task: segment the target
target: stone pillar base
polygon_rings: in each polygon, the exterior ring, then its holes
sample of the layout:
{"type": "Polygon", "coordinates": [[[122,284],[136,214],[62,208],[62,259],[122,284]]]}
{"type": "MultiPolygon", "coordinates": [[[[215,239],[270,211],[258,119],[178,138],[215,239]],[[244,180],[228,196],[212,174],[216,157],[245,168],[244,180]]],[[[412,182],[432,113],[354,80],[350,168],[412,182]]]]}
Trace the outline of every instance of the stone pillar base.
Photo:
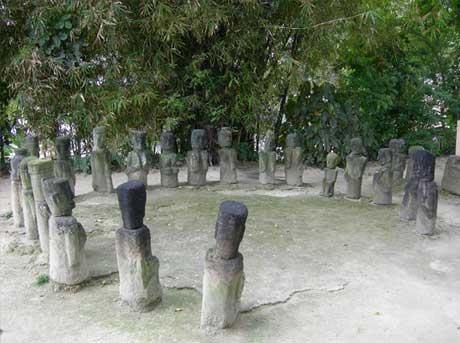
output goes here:
{"type": "Polygon", "coordinates": [[[86,232],[73,216],[57,217],[51,216],[49,222],[49,233],[50,239],[49,243],[50,247],[49,256],[50,278],[57,283],[69,285],[74,285],[82,282],[88,278],[89,273],[86,262],[84,247],[86,240],[86,232]]]}
{"type": "Polygon", "coordinates": [[[400,209],[400,218],[407,220],[415,220],[417,215],[418,204],[417,195],[418,179],[410,179],[406,185],[404,194],[400,209]]]}
{"type": "Polygon", "coordinates": [[[210,249],[207,253],[205,263],[203,283],[203,294],[201,316],[201,327],[206,330],[221,329],[231,326],[236,320],[238,316],[240,308],[240,300],[244,285],[243,256],[239,253],[236,258],[228,260],[223,259],[215,254],[215,249],[210,249]]]}
{"type": "Polygon", "coordinates": [[[303,170],[301,170],[301,171],[296,168],[288,168],[290,169],[286,169],[285,174],[286,172],[286,182],[288,185],[297,186],[302,186],[303,184],[303,170]]]}
{"type": "Polygon", "coordinates": [[[43,255],[48,256],[49,254],[49,223],[48,225],[50,215],[48,207],[46,201],[35,202],[35,207],[37,223],[38,235],[39,233],[40,247],[43,255]]]}
{"type": "Polygon", "coordinates": [[[148,182],[147,184],[148,173],[142,170],[134,172],[128,174],[128,181],[132,181],[135,180],[143,182],[147,187],[148,182]]]}
{"type": "Polygon", "coordinates": [[[206,184],[206,171],[202,172],[198,172],[194,173],[195,172],[189,172],[188,175],[188,184],[194,186],[205,186],[206,184]]]}
{"type": "Polygon", "coordinates": [[[116,231],[116,247],[120,284],[119,290],[121,299],[133,309],[137,311],[146,311],[150,310],[161,301],[162,294],[162,290],[159,278],[159,259],[151,254],[151,247],[150,230],[144,226],[143,227],[132,230],[122,228],[116,231]]]}
{"type": "Polygon", "coordinates": [[[449,156],[445,167],[444,174],[442,180],[442,188],[450,193],[457,194],[455,195],[460,195],[460,156],[449,156]]]}
{"type": "Polygon", "coordinates": [[[346,197],[352,199],[359,199],[361,198],[362,178],[357,179],[349,178],[346,181],[346,197]]]}
{"type": "Polygon", "coordinates": [[[11,203],[13,215],[13,218],[15,227],[19,228],[20,227],[24,227],[24,218],[21,198],[22,196],[22,185],[20,180],[13,180],[11,183],[11,203]]]}
{"type": "Polygon", "coordinates": [[[163,187],[174,188],[178,187],[179,183],[178,179],[178,175],[177,173],[168,175],[168,174],[161,173],[161,184],[163,187]]]}
{"type": "Polygon", "coordinates": [[[26,234],[28,239],[35,241],[39,239],[39,237],[36,219],[35,203],[33,194],[33,190],[23,190],[23,205],[24,223],[26,234]]]}

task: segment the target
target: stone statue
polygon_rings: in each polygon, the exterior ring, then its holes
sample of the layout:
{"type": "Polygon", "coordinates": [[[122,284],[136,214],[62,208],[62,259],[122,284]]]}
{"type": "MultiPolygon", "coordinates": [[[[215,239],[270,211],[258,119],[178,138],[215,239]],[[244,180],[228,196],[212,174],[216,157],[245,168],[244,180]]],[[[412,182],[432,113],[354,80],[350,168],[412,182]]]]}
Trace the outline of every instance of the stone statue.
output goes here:
{"type": "Polygon", "coordinates": [[[407,182],[404,191],[400,212],[400,218],[408,220],[415,220],[417,216],[417,212],[419,204],[418,197],[418,192],[419,184],[422,179],[429,183],[434,179],[435,167],[435,156],[424,150],[418,150],[414,152],[413,169],[411,178],[407,182]]]}
{"type": "Polygon", "coordinates": [[[405,152],[406,150],[406,142],[402,139],[391,139],[389,143],[389,147],[392,151],[393,155],[392,170],[393,168],[393,184],[400,184],[403,179],[405,168],[406,170],[406,164],[407,156],[405,152]]]}
{"type": "Polygon", "coordinates": [[[441,184],[443,189],[452,194],[460,195],[460,156],[452,155],[448,157],[446,164],[441,184]]]}
{"type": "Polygon", "coordinates": [[[393,181],[392,158],[393,154],[391,149],[387,148],[383,148],[379,150],[378,156],[378,160],[381,167],[375,172],[373,179],[373,184],[374,196],[373,203],[379,205],[388,205],[392,203],[392,191],[393,181]]]}
{"type": "Polygon", "coordinates": [[[435,165],[436,159],[434,155],[426,151],[422,150],[415,153],[414,174],[419,177],[417,191],[416,231],[418,234],[429,235],[433,235],[436,224],[438,200],[438,191],[437,186],[434,180],[435,165]]]}
{"type": "Polygon", "coordinates": [[[259,151],[259,182],[262,184],[275,184],[276,155],[275,148],[275,143],[273,131],[268,130],[264,138],[263,147],[259,151]]]}
{"type": "Polygon", "coordinates": [[[303,160],[303,154],[301,146],[302,145],[301,136],[295,133],[288,134],[286,139],[285,158],[285,167],[286,181],[288,185],[299,186],[303,185],[303,173],[304,169],[303,160]]]}
{"type": "Polygon", "coordinates": [[[146,146],[146,135],[145,131],[135,130],[130,130],[131,141],[134,149],[129,152],[127,159],[127,165],[126,172],[129,181],[134,180],[138,180],[144,182],[147,186],[147,179],[151,163],[150,158],[150,153],[146,146]]]}
{"type": "Polygon", "coordinates": [[[111,157],[110,152],[106,149],[105,142],[105,127],[100,126],[93,129],[93,135],[94,145],[91,157],[92,181],[93,190],[97,192],[104,193],[109,193],[113,191],[113,186],[111,172],[111,157]]]}
{"type": "Polygon", "coordinates": [[[227,127],[222,127],[218,133],[218,143],[220,147],[219,152],[220,179],[220,183],[229,184],[237,183],[237,171],[236,167],[237,163],[237,154],[236,150],[232,146],[232,130],[227,127]]]}
{"type": "Polygon", "coordinates": [[[176,140],[174,134],[171,132],[167,131],[162,133],[160,138],[161,144],[160,168],[161,178],[161,185],[164,187],[169,187],[174,188],[179,186],[178,178],[179,168],[177,167],[176,140]]]}
{"type": "Polygon", "coordinates": [[[408,152],[408,157],[406,170],[406,174],[405,176],[406,180],[409,180],[412,176],[413,171],[413,167],[414,155],[417,150],[423,150],[425,149],[421,146],[410,146],[408,152]]]}
{"type": "Polygon", "coordinates": [[[208,154],[206,149],[207,145],[207,138],[205,130],[201,129],[196,129],[192,131],[191,140],[192,150],[187,152],[188,178],[188,184],[195,186],[202,186],[206,184],[206,176],[208,168],[208,154]]]}
{"type": "Polygon", "coordinates": [[[46,259],[49,255],[49,218],[50,214],[48,206],[46,202],[43,190],[42,181],[43,179],[53,177],[54,175],[54,170],[53,161],[50,159],[36,159],[28,162],[28,170],[31,177],[31,180],[34,197],[37,222],[37,227],[39,235],[40,245],[43,254],[46,259]]]}
{"type": "Polygon", "coordinates": [[[56,158],[54,162],[54,173],[56,177],[68,179],[72,192],[75,192],[75,184],[76,180],[74,171],[70,157],[70,145],[71,141],[69,136],[61,136],[56,138],[55,144],[56,154],[56,158]]]}
{"type": "Polygon", "coordinates": [[[22,186],[22,203],[24,219],[24,223],[26,234],[28,239],[35,241],[39,239],[37,224],[37,220],[36,216],[34,195],[33,193],[31,177],[29,171],[28,164],[32,161],[39,159],[34,156],[28,156],[23,159],[20,163],[19,167],[22,186]]]}
{"type": "Polygon", "coordinates": [[[74,193],[67,178],[44,178],[42,182],[43,191],[48,207],[51,211],[51,215],[49,219],[49,268],[50,278],[54,281],[61,284],[72,285],[78,284],[84,281],[89,275],[84,248],[87,238],[86,233],[82,226],[72,215],[72,211],[75,206],[74,199],[74,193]]]}
{"type": "Polygon", "coordinates": [[[27,150],[23,148],[14,149],[15,154],[11,161],[11,201],[13,216],[14,224],[17,228],[24,227],[23,200],[22,197],[22,186],[20,176],[20,172],[19,167],[21,162],[27,155],[27,150]]]}
{"type": "Polygon", "coordinates": [[[322,182],[322,190],[320,195],[327,197],[332,197],[334,194],[335,183],[336,183],[338,172],[337,166],[339,161],[339,156],[332,150],[327,156],[326,160],[327,164],[324,170],[324,176],[322,182]]]}
{"type": "Polygon", "coordinates": [[[362,180],[366,165],[368,160],[366,156],[363,155],[364,149],[363,144],[361,138],[353,138],[351,141],[351,153],[347,157],[346,162],[346,166],[344,174],[345,179],[347,186],[347,197],[351,199],[361,199],[361,194],[362,180]]]}
{"type": "Polygon", "coordinates": [[[159,279],[159,262],[158,258],[152,255],[150,230],[143,223],[143,219],[145,215],[146,195],[146,186],[142,181],[133,180],[120,185],[117,189],[118,200],[124,226],[116,231],[116,249],[120,283],[119,290],[121,299],[135,310],[142,311],[146,311],[151,309],[161,301],[162,293],[162,288],[159,279]]]}
{"type": "Polygon", "coordinates": [[[216,247],[208,250],[205,260],[201,318],[201,327],[207,330],[223,329],[232,325],[236,320],[238,316],[240,307],[240,300],[244,285],[243,257],[238,251],[239,246],[243,237],[245,230],[245,223],[248,215],[248,211],[245,205],[241,203],[233,201],[224,201],[220,206],[219,212],[215,229],[216,247]]]}
{"type": "Polygon", "coordinates": [[[39,157],[39,144],[38,137],[34,135],[30,135],[26,136],[22,145],[28,152],[28,155],[31,156],[39,157]]]}

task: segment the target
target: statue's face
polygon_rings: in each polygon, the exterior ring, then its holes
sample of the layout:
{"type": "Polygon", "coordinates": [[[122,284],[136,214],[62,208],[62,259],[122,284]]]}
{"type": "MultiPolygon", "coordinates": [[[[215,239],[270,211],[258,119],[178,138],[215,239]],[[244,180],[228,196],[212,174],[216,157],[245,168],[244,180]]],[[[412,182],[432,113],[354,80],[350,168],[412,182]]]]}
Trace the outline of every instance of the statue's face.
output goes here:
{"type": "Polygon", "coordinates": [[[132,130],[130,133],[131,137],[131,140],[134,150],[145,150],[146,142],[146,134],[144,131],[132,130]]]}
{"type": "Polygon", "coordinates": [[[361,138],[353,138],[351,141],[351,150],[352,154],[362,154],[363,150],[363,144],[361,138]]]}
{"type": "Polygon", "coordinates": [[[192,131],[191,140],[192,149],[206,149],[207,145],[207,138],[205,130],[201,129],[196,129],[192,131]]]}
{"type": "Polygon", "coordinates": [[[387,165],[391,165],[392,159],[392,153],[391,149],[387,148],[382,148],[384,149],[380,149],[378,155],[378,159],[379,163],[383,166],[387,165]]]}
{"type": "Polygon", "coordinates": [[[401,153],[405,152],[406,146],[406,144],[404,140],[402,139],[391,139],[389,143],[389,147],[393,152],[394,153],[401,153]]]}
{"type": "Polygon", "coordinates": [[[102,130],[95,129],[93,132],[93,138],[95,147],[101,149],[105,147],[105,132],[106,131],[102,130]]]}
{"type": "Polygon", "coordinates": [[[232,132],[230,128],[224,127],[220,130],[219,129],[218,138],[218,144],[222,147],[232,147],[232,132]]]}
{"type": "Polygon", "coordinates": [[[299,134],[295,133],[289,133],[286,139],[286,145],[291,148],[300,147],[301,145],[301,138],[299,134]]]}
{"type": "Polygon", "coordinates": [[[66,137],[61,137],[56,140],[56,154],[58,159],[67,159],[70,155],[70,141],[71,140],[66,137]]]}
{"type": "Polygon", "coordinates": [[[163,132],[161,135],[160,139],[161,143],[161,148],[163,152],[174,152],[175,150],[175,136],[170,132],[163,132]]]}
{"type": "Polygon", "coordinates": [[[335,152],[331,151],[327,156],[327,168],[331,169],[335,169],[337,167],[338,161],[338,156],[335,152]]]}
{"type": "Polygon", "coordinates": [[[46,201],[51,212],[55,216],[70,216],[72,213],[72,209],[75,208],[74,196],[69,184],[68,180],[61,178],[46,178],[42,180],[43,189],[46,201]]]}

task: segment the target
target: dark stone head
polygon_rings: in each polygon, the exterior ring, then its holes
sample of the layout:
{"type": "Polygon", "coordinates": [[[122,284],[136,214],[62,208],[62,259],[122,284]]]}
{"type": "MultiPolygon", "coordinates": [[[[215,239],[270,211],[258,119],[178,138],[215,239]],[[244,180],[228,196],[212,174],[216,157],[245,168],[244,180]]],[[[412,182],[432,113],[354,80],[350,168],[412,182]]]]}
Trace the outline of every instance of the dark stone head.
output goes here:
{"type": "Polygon", "coordinates": [[[142,130],[136,130],[132,129],[131,131],[130,129],[130,137],[134,150],[145,150],[146,148],[146,132],[142,130]]]}
{"type": "Polygon", "coordinates": [[[362,139],[359,137],[355,137],[357,138],[352,138],[351,141],[350,146],[351,144],[351,154],[355,155],[359,155],[363,154],[364,150],[362,139]]]}
{"type": "Polygon", "coordinates": [[[121,184],[117,189],[118,200],[123,222],[124,229],[135,229],[143,227],[143,219],[145,215],[146,195],[146,187],[144,183],[138,180],[134,180],[121,184]]]}
{"type": "Polygon", "coordinates": [[[302,143],[302,139],[300,134],[296,133],[291,133],[287,135],[286,142],[287,147],[293,148],[297,147],[301,147],[302,143]]]}
{"type": "Polygon", "coordinates": [[[70,144],[71,142],[70,137],[66,136],[61,136],[57,137],[55,142],[56,156],[57,159],[62,160],[69,159],[70,157],[70,144]]]}
{"type": "Polygon", "coordinates": [[[48,206],[53,216],[57,217],[64,216],[71,216],[73,208],[75,208],[74,195],[72,191],[71,187],[67,179],[61,178],[56,178],[52,177],[42,179],[42,185],[45,199],[48,206]]]}
{"type": "Polygon", "coordinates": [[[391,139],[389,143],[389,148],[392,150],[393,154],[404,153],[405,153],[406,149],[406,144],[404,140],[402,139],[391,139]]]}
{"type": "Polygon", "coordinates": [[[176,148],[176,142],[175,137],[173,133],[169,131],[165,131],[164,133],[163,131],[160,137],[160,140],[162,152],[175,152],[176,148]]]}
{"type": "Polygon", "coordinates": [[[191,135],[191,143],[192,149],[197,149],[202,150],[207,148],[208,142],[206,132],[204,129],[193,129],[191,135]]]}
{"type": "Polygon", "coordinates": [[[39,157],[39,141],[37,136],[33,135],[29,135],[25,137],[23,144],[22,144],[25,149],[27,149],[29,155],[39,157]]]}
{"type": "Polygon", "coordinates": [[[22,160],[26,157],[27,157],[28,153],[27,149],[23,148],[16,148],[18,149],[14,149],[14,156],[11,161],[11,179],[16,181],[20,180],[19,166],[22,160]]]}
{"type": "Polygon", "coordinates": [[[224,148],[228,148],[232,147],[232,130],[228,127],[223,127],[219,130],[218,135],[218,143],[220,147],[224,148]]]}
{"type": "Polygon", "coordinates": [[[410,148],[409,146],[408,154],[410,159],[413,159],[414,157],[415,152],[419,150],[424,150],[424,147],[422,146],[411,146],[410,148]]]}
{"type": "Polygon", "coordinates": [[[231,259],[237,256],[239,246],[245,231],[245,223],[248,215],[248,211],[245,205],[239,202],[233,201],[225,201],[220,204],[219,212],[215,228],[216,250],[217,255],[224,259],[231,259]]]}
{"type": "Polygon", "coordinates": [[[436,160],[433,154],[425,150],[417,150],[414,154],[414,160],[412,176],[426,181],[433,181],[435,172],[435,164],[436,160]]]}
{"type": "Polygon", "coordinates": [[[393,153],[391,149],[389,148],[383,148],[379,150],[378,155],[378,159],[379,163],[383,166],[387,165],[391,166],[393,153]]]}

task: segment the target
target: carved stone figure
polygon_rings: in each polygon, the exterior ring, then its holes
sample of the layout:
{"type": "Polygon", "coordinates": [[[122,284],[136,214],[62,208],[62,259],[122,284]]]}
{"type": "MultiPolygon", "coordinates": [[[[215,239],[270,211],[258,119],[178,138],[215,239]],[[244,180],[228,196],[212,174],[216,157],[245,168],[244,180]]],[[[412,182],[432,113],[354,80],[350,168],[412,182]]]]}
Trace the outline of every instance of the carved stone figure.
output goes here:
{"type": "Polygon", "coordinates": [[[120,185],[117,189],[118,200],[123,222],[123,228],[118,229],[116,233],[116,245],[117,259],[120,281],[119,291],[122,300],[135,310],[142,311],[148,311],[161,301],[162,293],[162,288],[159,279],[159,262],[158,258],[152,255],[150,231],[143,223],[143,219],[145,215],[146,193],[146,186],[142,181],[133,180],[120,185]]]}
{"type": "Polygon", "coordinates": [[[208,168],[208,154],[206,149],[207,145],[207,138],[205,130],[201,129],[196,129],[192,131],[191,140],[192,150],[187,152],[188,178],[188,184],[195,186],[202,186],[206,184],[206,176],[208,168]]]}
{"type": "Polygon", "coordinates": [[[56,158],[54,162],[54,173],[56,177],[68,179],[72,192],[75,192],[75,184],[76,180],[75,175],[70,157],[70,145],[71,141],[69,136],[61,136],[56,138],[55,144],[56,154],[56,158]]]}
{"type": "Polygon", "coordinates": [[[407,182],[405,189],[400,211],[400,217],[407,220],[415,220],[417,216],[417,212],[419,204],[418,197],[418,190],[420,181],[430,182],[434,180],[435,166],[435,156],[427,151],[423,150],[416,150],[414,154],[413,170],[411,178],[407,182]]]}
{"type": "Polygon", "coordinates": [[[322,190],[320,195],[327,197],[332,197],[334,194],[335,183],[336,183],[338,172],[337,165],[339,161],[339,156],[332,150],[327,156],[326,160],[328,164],[324,170],[324,176],[322,182],[322,190]]]}
{"type": "Polygon", "coordinates": [[[179,168],[177,167],[176,140],[174,134],[171,132],[167,131],[162,133],[160,138],[161,142],[161,150],[160,162],[161,184],[164,187],[172,187],[170,188],[178,187],[178,178],[179,168]]]}
{"type": "Polygon", "coordinates": [[[453,194],[460,195],[460,156],[449,156],[446,164],[441,184],[443,189],[453,194]]]}
{"type": "Polygon", "coordinates": [[[400,184],[403,179],[405,168],[406,170],[406,162],[407,158],[406,151],[406,142],[402,139],[391,139],[389,143],[389,147],[392,151],[393,155],[392,170],[393,168],[393,184],[400,184]]]}
{"type": "Polygon", "coordinates": [[[416,220],[416,229],[417,233],[425,235],[433,235],[435,230],[437,216],[438,198],[438,191],[436,183],[432,181],[428,181],[420,180],[417,191],[417,196],[418,206],[416,220]]]}
{"type": "Polygon", "coordinates": [[[22,187],[22,203],[24,219],[24,224],[27,237],[30,240],[34,240],[34,241],[39,239],[35,206],[34,194],[33,193],[31,177],[29,171],[28,164],[32,161],[39,159],[34,156],[28,156],[23,159],[20,163],[19,168],[22,187]]]}
{"type": "Polygon", "coordinates": [[[134,150],[129,152],[127,159],[127,164],[126,173],[128,176],[128,180],[138,180],[144,182],[147,186],[147,179],[150,167],[150,153],[146,146],[146,134],[144,131],[136,130],[130,130],[131,140],[134,150]]]}
{"type": "Polygon", "coordinates": [[[42,181],[45,178],[49,178],[54,176],[54,170],[53,161],[50,159],[36,159],[28,162],[28,170],[31,177],[32,187],[34,196],[36,217],[37,219],[37,227],[39,235],[40,245],[43,255],[47,258],[49,255],[49,218],[50,214],[48,206],[46,202],[43,190],[42,181]]]}
{"type": "Polygon", "coordinates": [[[299,186],[303,185],[303,173],[304,169],[303,160],[303,154],[301,146],[302,144],[300,135],[296,133],[289,133],[286,139],[285,158],[285,166],[286,182],[288,185],[299,186]]]}
{"type": "Polygon", "coordinates": [[[232,148],[232,131],[229,127],[224,127],[219,130],[218,138],[218,142],[220,147],[219,152],[220,181],[222,183],[229,184],[233,183],[237,183],[236,168],[238,161],[238,157],[235,149],[232,148]]]}
{"type": "Polygon", "coordinates": [[[383,148],[379,150],[378,156],[378,160],[381,167],[375,172],[373,179],[373,184],[374,196],[373,203],[379,205],[388,205],[392,203],[392,189],[393,183],[392,156],[393,154],[391,149],[387,148],[383,148]]]}
{"type": "Polygon", "coordinates": [[[275,184],[276,155],[275,148],[275,144],[274,135],[272,131],[268,130],[264,138],[263,142],[263,146],[259,151],[259,182],[262,184],[275,184]]]}
{"type": "Polygon", "coordinates": [[[28,151],[28,155],[31,156],[39,157],[39,141],[37,136],[33,135],[30,135],[26,136],[22,145],[28,151]]]}
{"type": "Polygon", "coordinates": [[[408,152],[408,157],[406,170],[406,174],[405,176],[406,180],[408,180],[412,177],[413,171],[413,167],[414,155],[417,150],[423,150],[425,149],[421,146],[410,146],[408,152]]]}
{"type": "Polygon", "coordinates": [[[74,193],[67,178],[44,178],[42,182],[43,191],[48,207],[51,211],[51,215],[49,219],[49,264],[50,278],[54,281],[61,284],[72,285],[78,284],[84,281],[88,277],[89,273],[85,255],[84,247],[87,239],[86,233],[82,226],[72,215],[72,210],[75,206],[74,199],[74,193]]]}
{"type": "Polygon", "coordinates": [[[110,152],[106,149],[105,142],[105,127],[100,126],[93,129],[93,135],[94,145],[91,157],[92,181],[93,190],[97,192],[104,193],[109,193],[113,191],[113,186],[111,172],[111,157],[110,152]]]}
{"type": "Polygon", "coordinates": [[[239,246],[243,237],[245,230],[245,224],[248,213],[246,206],[241,203],[233,201],[224,201],[220,206],[219,212],[215,229],[215,234],[216,244],[215,248],[209,249],[206,255],[204,271],[201,319],[201,327],[206,330],[222,329],[231,326],[236,320],[238,316],[240,307],[240,300],[244,285],[243,257],[238,251],[239,246]]]}
{"type": "Polygon", "coordinates": [[[361,197],[362,179],[364,172],[368,159],[363,153],[364,149],[363,144],[361,138],[353,138],[351,141],[351,153],[347,157],[346,162],[346,166],[344,174],[345,179],[347,186],[346,194],[348,198],[353,199],[360,199],[361,197]]]}
{"type": "Polygon", "coordinates": [[[14,223],[15,227],[19,228],[24,226],[23,202],[22,197],[22,186],[20,176],[20,172],[19,167],[21,162],[27,155],[27,150],[23,148],[19,148],[14,150],[15,154],[11,161],[11,201],[13,216],[14,223]]]}

